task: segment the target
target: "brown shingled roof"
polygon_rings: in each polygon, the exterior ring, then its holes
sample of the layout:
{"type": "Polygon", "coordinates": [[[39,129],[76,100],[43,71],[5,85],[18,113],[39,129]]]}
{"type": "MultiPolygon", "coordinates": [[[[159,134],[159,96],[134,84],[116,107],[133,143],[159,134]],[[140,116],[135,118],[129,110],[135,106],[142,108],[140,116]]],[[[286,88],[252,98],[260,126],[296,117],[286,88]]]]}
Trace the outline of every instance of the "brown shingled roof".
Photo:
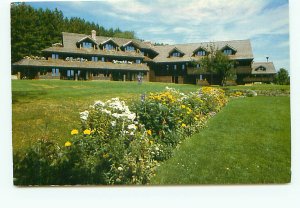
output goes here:
{"type": "Polygon", "coordinates": [[[105,55],[114,56],[133,57],[137,57],[141,58],[145,57],[142,54],[134,52],[114,51],[108,51],[97,49],[96,50],[83,48],[79,49],[76,45],[77,41],[83,40],[88,37],[96,43],[104,43],[110,40],[114,42],[119,46],[125,45],[129,42],[131,42],[138,47],[142,49],[145,49],[154,51],[152,46],[139,40],[134,39],[118,38],[114,37],[96,36],[95,40],[92,39],[91,35],[72,33],[62,32],[62,39],[63,47],[50,47],[43,50],[41,51],[48,52],[56,52],[71,53],[80,54],[80,53],[84,54],[105,55]]]}
{"type": "Polygon", "coordinates": [[[236,51],[235,55],[228,56],[232,59],[238,60],[241,59],[254,59],[251,45],[250,40],[233,40],[231,41],[225,41],[207,42],[197,43],[179,44],[171,45],[155,46],[154,49],[160,54],[154,58],[155,63],[156,62],[186,62],[195,59],[193,56],[195,51],[199,48],[207,49],[208,48],[210,44],[214,44],[216,48],[220,49],[224,47],[229,46],[235,50],[237,50],[236,51]],[[169,54],[169,52],[175,47],[181,51],[186,54],[182,57],[172,57],[168,58],[169,54]]]}
{"type": "Polygon", "coordinates": [[[253,62],[252,65],[252,70],[251,74],[276,74],[276,72],[273,62],[253,62]]]}
{"type": "Polygon", "coordinates": [[[144,64],[115,64],[111,62],[97,62],[89,61],[85,62],[71,61],[66,61],[58,59],[44,60],[27,59],[23,59],[13,64],[13,67],[47,67],[68,68],[72,68],[93,69],[105,69],[116,70],[137,71],[149,71],[148,65],[144,64]]]}

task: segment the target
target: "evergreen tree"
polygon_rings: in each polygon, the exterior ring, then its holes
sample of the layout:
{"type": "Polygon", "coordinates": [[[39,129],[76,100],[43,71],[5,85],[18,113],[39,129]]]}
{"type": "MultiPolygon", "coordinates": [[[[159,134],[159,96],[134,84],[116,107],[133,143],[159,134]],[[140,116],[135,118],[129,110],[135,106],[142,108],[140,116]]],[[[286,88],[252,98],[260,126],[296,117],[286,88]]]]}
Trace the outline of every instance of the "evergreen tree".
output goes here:
{"type": "Polygon", "coordinates": [[[36,9],[24,3],[12,3],[11,6],[11,58],[12,63],[17,61],[28,55],[39,56],[41,55],[41,50],[48,47],[57,42],[61,42],[61,33],[64,32],[80,33],[85,34],[90,34],[92,30],[96,30],[97,34],[103,36],[128,38],[134,39],[135,35],[133,31],[122,31],[118,28],[114,30],[113,28],[107,29],[93,22],[89,22],[77,17],[68,18],[64,17],[62,11],[57,9],[53,10],[47,9],[46,10],[40,9],[36,9]]]}
{"type": "Polygon", "coordinates": [[[277,73],[275,77],[275,83],[281,85],[289,85],[290,83],[290,79],[289,74],[287,70],[283,68],[280,68],[280,69],[277,73]]]}

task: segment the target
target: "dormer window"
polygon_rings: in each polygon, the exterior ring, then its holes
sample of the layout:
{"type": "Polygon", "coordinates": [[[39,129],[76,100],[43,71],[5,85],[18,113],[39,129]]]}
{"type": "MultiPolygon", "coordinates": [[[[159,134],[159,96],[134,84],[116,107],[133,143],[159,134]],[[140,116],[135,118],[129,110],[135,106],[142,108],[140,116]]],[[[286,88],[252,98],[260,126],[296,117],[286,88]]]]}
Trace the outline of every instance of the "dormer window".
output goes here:
{"type": "Polygon", "coordinates": [[[234,52],[230,49],[226,49],[222,52],[226,55],[232,55],[233,53],[234,52]]]}
{"type": "Polygon", "coordinates": [[[182,55],[178,52],[173,52],[172,55],[174,57],[180,57],[182,55]]]}
{"type": "Polygon", "coordinates": [[[103,50],[107,50],[111,51],[112,50],[116,50],[119,46],[114,40],[110,38],[110,39],[107,40],[101,43],[102,48],[103,50]]]}
{"type": "Polygon", "coordinates": [[[228,45],[226,45],[220,50],[226,55],[233,55],[238,51],[232,47],[228,45]]]}
{"type": "Polygon", "coordinates": [[[92,48],[92,43],[90,42],[84,42],[86,41],[82,42],[82,47],[85,48],[92,48]]]}
{"type": "Polygon", "coordinates": [[[193,53],[194,56],[206,56],[208,54],[207,50],[202,46],[200,46],[194,50],[193,53]]]}
{"type": "Polygon", "coordinates": [[[76,42],[77,47],[80,48],[85,48],[89,49],[92,48],[96,49],[98,44],[95,40],[88,36],[85,37],[80,40],[76,42]]]}
{"type": "Polygon", "coordinates": [[[172,49],[169,53],[169,57],[180,57],[184,56],[184,53],[177,48],[176,47],[172,49]]]}
{"type": "Polygon", "coordinates": [[[260,66],[256,68],[255,71],[266,71],[266,68],[264,66],[260,66]]]}
{"type": "Polygon", "coordinates": [[[198,56],[205,56],[206,55],[206,51],[202,50],[200,50],[195,54],[198,56]]]}
{"type": "Polygon", "coordinates": [[[104,47],[104,49],[109,50],[115,50],[115,47],[111,44],[105,44],[104,47]]]}
{"type": "Polygon", "coordinates": [[[134,46],[128,45],[125,47],[125,51],[135,51],[135,50],[134,46]]]}

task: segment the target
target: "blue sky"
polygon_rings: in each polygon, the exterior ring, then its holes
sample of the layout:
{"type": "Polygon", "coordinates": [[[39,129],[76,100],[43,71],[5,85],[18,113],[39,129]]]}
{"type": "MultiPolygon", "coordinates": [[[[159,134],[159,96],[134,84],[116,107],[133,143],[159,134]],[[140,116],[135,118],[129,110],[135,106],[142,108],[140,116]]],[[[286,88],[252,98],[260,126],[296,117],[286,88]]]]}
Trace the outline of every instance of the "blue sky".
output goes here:
{"type": "Polygon", "coordinates": [[[47,8],[52,9],[57,8],[62,11],[65,17],[81,17],[86,20],[98,23],[106,28],[114,28],[118,27],[122,30],[126,30],[135,31],[136,36],[141,39],[171,44],[178,43],[188,43],[206,41],[249,39],[251,40],[255,61],[266,61],[266,56],[270,57],[269,60],[274,62],[276,70],[282,67],[289,70],[290,66],[289,61],[289,6],[287,0],[187,0],[155,0],[151,1],[143,0],[103,0],[93,2],[89,1],[47,2],[37,2],[27,3],[36,8],[47,8]]]}

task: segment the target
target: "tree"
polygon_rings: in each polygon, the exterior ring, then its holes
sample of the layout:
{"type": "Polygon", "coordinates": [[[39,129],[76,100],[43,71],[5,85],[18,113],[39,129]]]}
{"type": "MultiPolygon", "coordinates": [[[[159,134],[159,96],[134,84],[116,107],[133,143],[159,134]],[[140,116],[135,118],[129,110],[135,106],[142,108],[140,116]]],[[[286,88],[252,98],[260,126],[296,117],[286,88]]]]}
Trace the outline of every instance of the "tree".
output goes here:
{"type": "Polygon", "coordinates": [[[135,35],[133,31],[122,31],[118,28],[114,30],[113,28],[107,29],[93,22],[86,21],[82,18],[74,17],[68,18],[64,17],[62,11],[56,9],[52,10],[48,9],[35,9],[31,6],[24,3],[12,3],[11,6],[11,59],[12,63],[17,61],[28,55],[38,56],[42,55],[41,50],[52,45],[54,43],[61,42],[61,32],[68,32],[90,34],[92,30],[96,30],[97,34],[103,36],[118,37],[135,39],[135,35]]]}
{"type": "Polygon", "coordinates": [[[288,86],[290,83],[290,79],[289,74],[287,70],[283,68],[280,68],[280,69],[277,73],[275,77],[275,82],[276,84],[285,85],[287,84],[288,86]]]}
{"type": "Polygon", "coordinates": [[[233,75],[235,75],[234,67],[234,63],[233,61],[229,59],[229,57],[222,52],[218,50],[216,53],[215,62],[215,69],[217,73],[221,78],[221,85],[224,86],[226,85],[226,82],[228,78],[233,77],[233,75]]]}
{"type": "Polygon", "coordinates": [[[220,84],[224,86],[226,83],[227,79],[235,74],[234,67],[234,62],[230,60],[228,56],[226,55],[221,51],[216,48],[214,44],[209,44],[209,49],[204,57],[200,58],[199,62],[201,67],[204,70],[210,73],[211,77],[211,84],[213,81],[213,74],[217,74],[220,78],[221,79],[221,83],[220,84]]]}

